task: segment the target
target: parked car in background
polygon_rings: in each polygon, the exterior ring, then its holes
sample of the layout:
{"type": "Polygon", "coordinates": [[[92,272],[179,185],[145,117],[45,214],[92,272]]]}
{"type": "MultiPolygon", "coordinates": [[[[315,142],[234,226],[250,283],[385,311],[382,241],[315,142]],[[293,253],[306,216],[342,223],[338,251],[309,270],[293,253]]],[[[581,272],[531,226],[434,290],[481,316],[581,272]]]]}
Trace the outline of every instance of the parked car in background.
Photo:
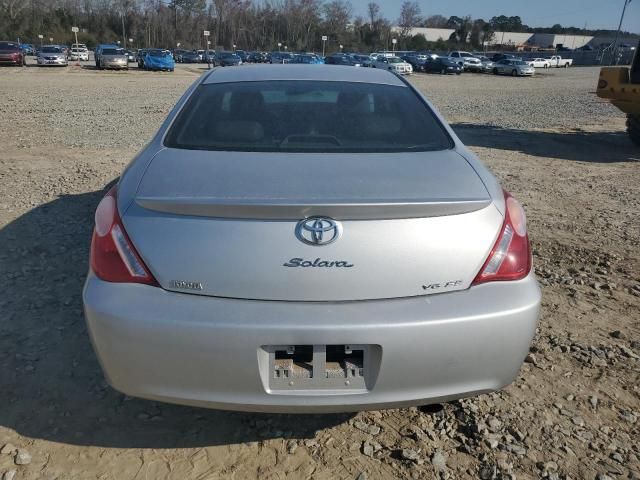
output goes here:
{"type": "Polygon", "coordinates": [[[373,63],[373,68],[377,68],[389,70],[394,73],[401,74],[409,74],[413,73],[413,67],[408,63],[398,57],[390,56],[392,57],[382,56],[378,56],[376,60],[373,63]]]}
{"type": "Polygon", "coordinates": [[[533,269],[524,209],[456,135],[421,92],[388,71],[346,67],[316,68],[281,65],[216,70],[203,74],[178,103],[98,205],[82,299],[90,340],[109,384],[126,395],[202,407],[248,411],[298,413],[352,411],[428,405],[502,389],[517,377],[536,331],[542,296],[533,269]]]}
{"type": "Polygon", "coordinates": [[[512,54],[504,53],[495,53],[491,58],[492,62],[497,62],[504,59],[515,60],[522,60],[522,58],[512,54]]]}
{"type": "Polygon", "coordinates": [[[67,56],[61,47],[56,45],[46,45],[38,50],[37,61],[37,66],[68,66],[67,56]]]}
{"type": "Polygon", "coordinates": [[[218,56],[218,52],[214,50],[207,50],[202,54],[203,62],[204,63],[210,64],[214,66],[216,65],[216,60],[218,56]]]}
{"type": "Polygon", "coordinates": [[[267,63],[268,59],[267,54],[266,54],[262,52],[251,52],[248,57],[248,61],[251,63],[267,63]]]}
{"type": "Polygon", "coordinates": [[[35,55],[35,49],[32,44],[21,44],[20,47],[21,48],[25,55],[29,55],[31,56],[35,55]]]}
{"type": "Polygon", "coordinates": [[[121,48],[114,44],[100,44],[95,48],[94,53],[94,57],[95,65],[99,70],[101,67],[101,58],[102,52],[105,48],[112,49],[117,49],[121,48]]]}
{"type": "Polygon", "coordinates": [[[243,63],[244,63],[248,62],[249,52],[248,52],[244,50],[235,50],[233,53],[237,55],[243,63]]]}
{"type": "Polygon", "coordinates": [[[269,63],[274,64],[285,64],[290,63],[293,57],[292,54],[285,52],[271,52],[269,55],[269,63]]]}
{"type": "Polygon", "coordinates": [[[396,56],[394,53],[390,52],[377,52],[369,54],[371,59],[372,59],[372,63],[376,61],[380,58],[388,58],[396,56]]]}
{"type": "Polygon", "coordinates": [[[414,53],[410,53],[401,56],[402,59],[411,65],[414,71],[425,71],[425,64],[429,57],[425,54],[414,53]]]}
{"type": "Polygon", "coordinates": [[[560,56],[551,56],[551,57],[547,59],[549,61],[550,67],[563,68],[567,68],[571,66],[574,59],[570,59],[564,58],[560,56]]]}
{"type": "Polygon", "coordinates": [[[188,50],[182,49],[176,49],[172,52],[174,59],[174,61],[177,63],[181,63],[183,62],[182,55],[189,51],[188,50]]]}
{"type": "Polygon", "coordinates": [[[201,63],[202,61],[202,56],[200,55],[195,51],[186,51],[181,53],[180,58],[180,62],[183,63],[201,63]]]}
{"type": "Polygon", "coordinates": [[[504,59],[495,63],[493,70],[493,74],[499,75],[524,76],[532,76],[535,72],[535,68],[528,63],[522,60],[516,60],[504,59]]]}
{"type": "Polygon", "coordinates": [[[172,55],[170,51],[161,49],[149,49],[144,56],[144,64],[143,68],[146,70],[159,71],[166,71],[173,72],[175,67],[175,63],[172,55]]]}
{"type": "Polygon", "coordinates": [[[475,57],[481,61],[482,67],[482,72],[484,73],[488,73],[492,72],[494,66],[494,62],[489,58],[483,55],[479,55],[475,57]]]}
{"type": "Polygon", "coordinates": [[[372,62],[371,58],[367,55],[359,54],[352,54],[351,56],[354,60],[357,63],[361,65],[359,66],[366,67],[370,67],[372,66],[372,62]]]}
{"type": "Polygon", "coordinates": [[[237,66],[242,64],[242,61],[239,55],[238,55],[233,52],[225,51],[221,52],[216,52],[214,59],[211,63],[215,66],[220,66],[224,67],[231,66],[237,66]]]}
{"type": "Polygon", "coordinates": [[[291,62],[289,63],[296,64],[323,64],[326,62],[319,57],[313,54],[295,54],[291,62]]]}
{"type": "Polygon", "coordinates": [[[459,64],[463,66],[463,69],[467,71],[482,72],[483,70],[482,62],[476,57],[472,53],[463,51],[453,51],[448,54],[448,57],[455,61],[459,64]]]}
{"type": "Polygon", "coordinates": [[[429,57],[425,63],[423,68],[426,73],[453,74],[459,75],[463,73],[463,67],[457,62],[453,60],[448,57],[429,57]]]}
{"type": "Polygon", "coordinates": [[[15,42],[5,41],[0,41],[0,65],[10,65],[21,66],[26,65],[26,55],[23,50],[19,44],[15,42]]]}
{"type": "Polygon", "coordinates": [[[527,63],[535,68],[545,68],[545,69],[550,67],[550,61],[544,58],[533,58],[535,59],[527,60],[527,63]]]}
{"type": "Polygon", "coordinates": [[[72,47],[69,53],[69,60],[76,61],[88,61],[89,59],[89,55],[88,50],[85,49],[72,47]]]}
{"type": "Polygon", "coordinates": [[[128,70],[128,56],[126,52],[123,48],[107,48],[102,48],[100,55],[100,69],[121,69],[128,70]]]}
{"type": "Polygon", "coordinates": [[[362,66],[360,62],[359,62],[351,55],[344,53],[333,53],[333,54],[326,56],[323,62],[328,65],[358,66],[362,66]]]}
{"type": "Polygon", "coordinates": [[[126,49],[125,51],[127,58],[128,63],[136,63],[136,54],[134,51],[126,49]]]}

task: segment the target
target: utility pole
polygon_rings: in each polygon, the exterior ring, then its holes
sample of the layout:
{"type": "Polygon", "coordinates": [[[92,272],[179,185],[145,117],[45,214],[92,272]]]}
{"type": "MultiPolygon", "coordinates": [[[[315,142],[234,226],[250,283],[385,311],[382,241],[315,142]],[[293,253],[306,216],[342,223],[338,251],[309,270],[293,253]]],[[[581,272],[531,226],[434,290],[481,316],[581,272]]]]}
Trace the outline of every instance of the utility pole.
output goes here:
{"type": "Polygon", "coordinates": [[[627,5],[632,1],[630,0],[624,0],[624,4],[619,24],[614,42],[612,54],[611,65],[615,62],[617,63],[617,58],[618,42],[626,10],[627,5]]]}
{"type": "Polygon", "coordinates": [[[123,45],[126,50],[127,45],[126,38],[125,30],[125,26],[124,11],[122,11],[121,14],[122,27],[122,31],[123,45]]]}

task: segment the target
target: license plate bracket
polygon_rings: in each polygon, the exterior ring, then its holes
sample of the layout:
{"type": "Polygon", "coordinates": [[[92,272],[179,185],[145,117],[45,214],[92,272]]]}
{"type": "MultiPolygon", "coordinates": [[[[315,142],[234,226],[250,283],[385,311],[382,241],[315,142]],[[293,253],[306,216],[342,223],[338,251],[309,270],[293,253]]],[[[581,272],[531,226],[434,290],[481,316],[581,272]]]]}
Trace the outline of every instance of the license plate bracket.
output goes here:
{"type": "Polygon", "coordinates": [[[260,350],[261,362],[261,376],[266,389],[270,393],[293,393],[302,391],[308,393],[327,393],[331,391],[347,391],[351,393],[365,393],[373,387],[378,373],[381,355],[380,345],[345,344],[337,345],[310,345],[272,345],[262,346],[260,350]]]}

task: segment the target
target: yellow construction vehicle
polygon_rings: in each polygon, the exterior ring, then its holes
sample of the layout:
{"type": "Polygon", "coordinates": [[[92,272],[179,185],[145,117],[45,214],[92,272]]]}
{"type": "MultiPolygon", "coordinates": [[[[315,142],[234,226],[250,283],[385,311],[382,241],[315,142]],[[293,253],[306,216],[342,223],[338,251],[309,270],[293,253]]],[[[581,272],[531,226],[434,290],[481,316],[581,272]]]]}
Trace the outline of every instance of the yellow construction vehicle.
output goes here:
{"type": "Polygon", "coordinates": [[[631,67],[603,67],[601,70],[597,90],[597,95],[602,98],[610,100],[612,104],[619,108],[621,111],[627,114],[627,130],[631,139],[636,145],[640,146],[640,52],[640,42],[639,44],[631,67]]]}

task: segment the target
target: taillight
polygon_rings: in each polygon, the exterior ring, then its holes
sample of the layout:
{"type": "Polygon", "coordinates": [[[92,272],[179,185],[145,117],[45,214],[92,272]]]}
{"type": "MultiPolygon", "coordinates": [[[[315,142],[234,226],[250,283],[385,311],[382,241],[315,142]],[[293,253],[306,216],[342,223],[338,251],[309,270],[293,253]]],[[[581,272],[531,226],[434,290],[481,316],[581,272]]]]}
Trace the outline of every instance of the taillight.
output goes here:
{"type": "Polygon", "coordinates": [[[492,281],[504,281],[519,280],[526,277],[531,270],[532,264],[530,247],[528,238],[525,213],[520,203],[507,192],[505,192],[505,208],[506,212],[502,230],[488,258],[472,284],[475,285],[492,281]]]}
{"type": "Polygon", "coordinates": [[[156,281],[143,263],[127,235],[118,213],[116,201],[117,194],[115,185],[99,203],[95,215],[95,226],[92,239],[90,258],[91,267],[96,276],[105,281],[125,283],[141,283],[151,285],[157,285],[156,281]]]}

